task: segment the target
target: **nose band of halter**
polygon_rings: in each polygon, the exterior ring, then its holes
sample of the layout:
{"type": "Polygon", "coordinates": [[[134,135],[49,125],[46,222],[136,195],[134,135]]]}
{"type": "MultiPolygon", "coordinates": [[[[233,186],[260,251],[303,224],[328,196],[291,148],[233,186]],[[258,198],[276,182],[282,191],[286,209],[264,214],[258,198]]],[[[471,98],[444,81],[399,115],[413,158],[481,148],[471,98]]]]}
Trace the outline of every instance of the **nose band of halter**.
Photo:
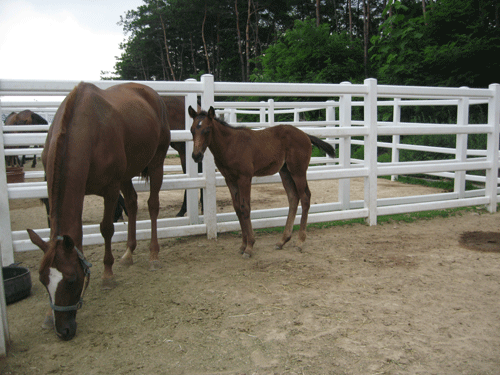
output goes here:
{"type": "MultiPolygon", "coordinates": [[[[81,251],[75,246],[74,248],[76,251],[79,258],[80,263],[83,269],[85,275],[84,284],[80,298],[79,302],[77,304],[68,306],[59,306],[54,304],[50,300],[50,306],[54,311],[65,312],[71,311],[78,310],[83,306],[83,297],[86,290],[89,284],[91,271],[90,272],[90,268],[93,265],[86,259],[81,251]]],[[[57,236],[55,240],[62,240],[65,239],[61,236],[57,236]]]]}

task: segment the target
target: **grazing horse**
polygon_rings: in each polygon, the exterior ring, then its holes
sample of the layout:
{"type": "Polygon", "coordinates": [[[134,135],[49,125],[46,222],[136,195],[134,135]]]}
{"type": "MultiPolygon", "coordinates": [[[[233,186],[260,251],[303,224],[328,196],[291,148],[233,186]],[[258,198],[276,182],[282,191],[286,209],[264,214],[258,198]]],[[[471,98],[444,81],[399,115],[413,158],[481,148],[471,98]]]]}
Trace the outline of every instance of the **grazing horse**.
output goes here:
{"type": "MultiPolygon", "coordinates": [[[[5,125],[45,125],[49,123],[40,115],[29,110],[25,110],[18,113],[14,112],[10,113],[5,120],[5,125]]],[[[18,156],[10,156],[6,158],[6,162],[8,166],[23,166],[25,158],[24,155],[21,162],[18,156]]],[[[32,165],[33,169],[36,165],[37,160],[36,155],[34,155],[32,165]]]]}
{"type": "Polygon", "coordinates": [[[49,292],[56,334],[64,340],[70,340],[76,333],[76,311],[81,305],[88,265],[82,253],[82,215],[84,196],[90,194],[102,196],[104,200],[104,212],[100,230],[105,242],[104,269],[102,277],[104,288],[113,286],[113,274],[112,267],[114,260],[111,250],[111,240],[114,232],[113,217],[121,189],[129,215],[127,247],[122,263],[132,264],[132,254],[136,246],[137,194],[133,186],[132,178],[139,175],[150,180],[150,195],[148,204],[151,221],[150,263],[153,270],[158,262],[157,218],[159,210],[159,192],[163,178],[163,165],[170,141],[170,133],[165,104],[161,98],[152,88],[136,83],[119,84],[103,90],[92,84],[82,82],[66,97],[57,111],[48,133],[42,157],[47,179],[48,197],[50,204],[50,239],[46,243],[34,231],[28,230],[32,242],[45,252],[39,269],[40,279],[49,292]]]}
{"type": "Polygon", "coordinates": [[[306,238],[306,227],[311,195],[307,182],[306,175],[312,151],[312,143],[332,157],[336,156],[332,146],[318,138],[307,134],[299,129],[289,125],[280,125],[256,131],[244,127],[236,128],[215,117],[215,110],[211,106],[208,112],[202,111],[197,113],[193,108],[189,107],[189,114],[193,119],[191,130],[194,143],[192,158],[198,163],[202,161],[207,146],[213,154],[216,166],[224,177],[231,194],[233,205],[240,223],[242,234],[242,243],[240,251],[245,259],[251,256],[255,240],[250,219],[250,201],[251,181],[253,176],[264,176],[279,173],[289,201],[289,211],[283,235],[281,241],[275,245],[278,250],[291,239],[294,221],[300,200],[302,208],[302,215],[300,225],[298,246],[300,249],[306,238]]]}

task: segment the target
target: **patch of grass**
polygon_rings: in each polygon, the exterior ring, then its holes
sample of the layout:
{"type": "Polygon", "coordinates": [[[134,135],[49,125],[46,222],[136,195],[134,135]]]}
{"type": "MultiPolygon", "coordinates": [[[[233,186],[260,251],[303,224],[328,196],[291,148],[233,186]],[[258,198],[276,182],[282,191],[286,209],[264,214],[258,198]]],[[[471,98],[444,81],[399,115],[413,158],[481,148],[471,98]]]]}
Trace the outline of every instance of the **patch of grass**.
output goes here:
{"type": "MultiPolygon", "coordinates": [[[[418,178],[409,176],[399,175],[397,181],[401,183],[417,185],[441,189],[447,191],[454,191],[454,181],[447,179],[432,179],[418,178]]],[[[471,183],[472,182],[466,181],[466,190],[474,190],[480,188],[471,183]]],[[[378,176],[381,178],[390,180],[391,176],[378,176]]]]}
{"type": "MultiPolygon", "coordinates": [[[[378,216],[377,221],[377,225],[382,225],[385,223],[390,223],[401,222],[410,223],[422,220],[428,220],[439,217],[444,218],[456,216],[471,212],[483,213],[487,212],[485,208],[481,206],[471,206],[469,207],[462,207],[450,209],[426,211],[389,215],[378,216]]],[[[367,225],[364,218],[355,218],[357,219],[333,221],[321,223],[311,223],[306,227],[310,228],[324,229],[332,227],[339,227],[357,224],[367,225]]],[[[264,228],[255,230],[258,233],[269,234],[283,231],[284,227],[276,227],[274,228],[264,228]]],[[[293,229],[297,232],[299,229],[299,225],[295,225],[293,229]]],[[[237,235],[238,232],[231,232],[237,235]]],[[[498,208],[500,211],[500,203],[498,208]]]]}

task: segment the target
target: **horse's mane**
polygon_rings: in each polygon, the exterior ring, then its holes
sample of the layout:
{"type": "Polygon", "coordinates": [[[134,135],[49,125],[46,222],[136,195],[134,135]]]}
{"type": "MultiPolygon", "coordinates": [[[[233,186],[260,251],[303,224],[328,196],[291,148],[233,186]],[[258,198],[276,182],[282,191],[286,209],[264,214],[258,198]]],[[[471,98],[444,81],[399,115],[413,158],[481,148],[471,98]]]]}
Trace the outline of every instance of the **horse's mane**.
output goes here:
{"type": "Polygon", "coordinates": [[[51,265],[53,263],[55,255],[55,247],[53,242],[52,242],[49,248],[45,253],[40,264],[39,268],[39,272],[43,271],[45,269],[51,265]]]}
{"type": "MultiPolygon", "coordinates": [[[[64,111],[60,123],[60,127],[59,131],[56,135],[55,149],[52,153],[52,161],[53,165],[52,176],[52,183],[51,196],[56,198],[49,204],[52,205],[51,210],[55,209],[58,213],[57,208],[60,204],[59,200],[63,199],[62,191],[64,191],[64,179],[59,177],[64,174],[64,162],[66,159],[65,155],[67,143],[67,137],[66,137],[69,124],[73,115],[74,101],[75,103],[79,86],[75,87],[67,97],[65,102],[64,111]]],[[[59,219],[56,215],[57,227],[59,223],[59,219]]]]}
{"type": "Polygon", "coordinates": [[[40,115],[34,112],[32,112],[31,116],[32,120],[32,124],[40,124],[44,125],[48,124],[47,120],[46,120],[40,115]]]}
{"type": "MultiPolygon", "coordinates": [[[[214,117],[214,119],[222,125],[229,128],[237,130],[245,129],[245,127],[237,127],[232,125],[228,123],[222,118],[218,117],[214,117]]],[[[204,110],[202,110],[198,113],[197,117],[208,117],[208,113],[204,110]]]]}

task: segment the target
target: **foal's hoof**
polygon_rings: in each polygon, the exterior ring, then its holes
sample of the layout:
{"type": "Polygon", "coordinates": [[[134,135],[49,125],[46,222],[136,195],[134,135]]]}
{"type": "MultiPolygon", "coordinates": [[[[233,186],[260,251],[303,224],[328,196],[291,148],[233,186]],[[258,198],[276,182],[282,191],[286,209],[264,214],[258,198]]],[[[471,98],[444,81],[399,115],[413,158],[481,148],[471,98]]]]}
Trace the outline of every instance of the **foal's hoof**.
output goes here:
{"type": "Polygon", "coordinates": [[[275,245],[275,250],[282,250],[283,246],[282,244],[278,243],[275,245]]]}
{"type": "Polygon", "coordinates": [[[243,252],[242,255],[243,259],[249,259],[251,257],[251,253],[243,252]]]}
{"type": "Polygon", "coordinates": [[[54,320],[52,315],[46,315],[45,318],[44,322],[42,324],[42,329],[54,329],[54,320]]]}
{"type": "Polygon", "coordinates": [[[158,260],[152,260],[151,262],[150,260],[150,265],[149,269],[150,271],[154,271],[158,270],[162,268],[162,265],[160,261],[158,260]]]}
{"type": "Polygon", "coordinates": [[[102,279],[102,283],[101,288],[104,290],[110,290],[115,288],[116,286],[116,282],[114,278],[115,277],[108,277],[102,279]]]}

